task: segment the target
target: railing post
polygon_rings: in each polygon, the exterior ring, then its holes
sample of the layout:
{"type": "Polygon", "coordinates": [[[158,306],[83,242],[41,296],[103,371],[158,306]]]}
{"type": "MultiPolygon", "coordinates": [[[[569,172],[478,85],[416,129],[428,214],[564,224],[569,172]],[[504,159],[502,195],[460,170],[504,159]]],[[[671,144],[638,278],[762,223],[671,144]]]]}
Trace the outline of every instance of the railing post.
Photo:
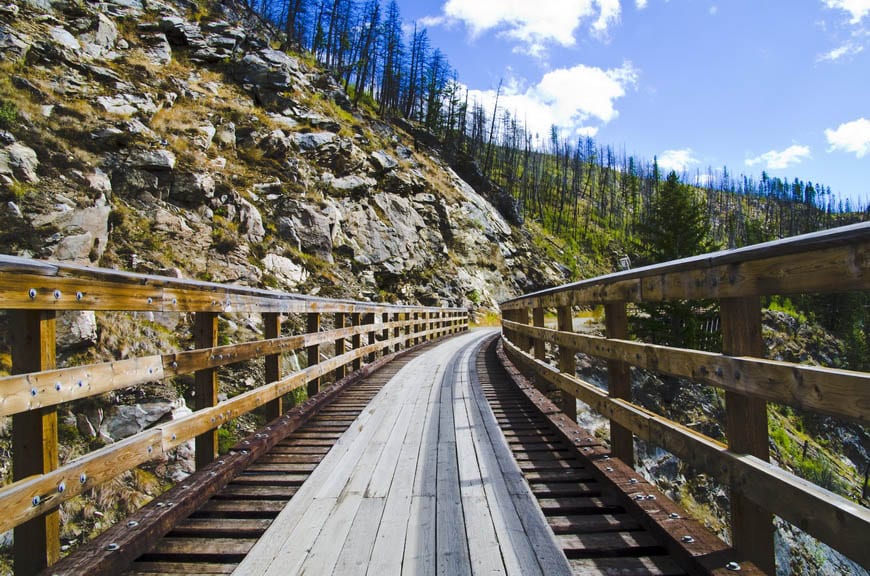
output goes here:
{"type": "MultiPolygon", "coordinates": [[[[361,348],[361,334],[357,332],[352,335],[351,341],[352,343],[352,348],[354,351],[361,348]]],[[[351,325],[356,328],[360,326],[360,313],[355,312],[351,314],[351,325]]],[[[361,357],[355,357],[352,363],[352,367],[353,371],[357,371],[361,369],[362,363],[361,357]]]]}
{"type": "MultiPolygon", "coordinates": [[[[395,341],[393,347],[393,352],[399,352],[402,347],[399,338],[401,334],[401,330],[397,325],[393,329],[393,338],[395,341]]],[[[401,321],[402,314],[397,312],[392,315],[393,322],[397,323],[401,321]]]]}
{"type": "MultiPolygon", "coordinates": [[[[538,360],[546,360],[546,353],[545,342],[541,339],[534,339],[534,357],[538,360]]],[[[543,307],[535,307],[533,310],[533,325],[536,327],[545,327],[545,311],[543,307]]]]}
{"type": "Polygon", "coordinates": [[[390,353],[390,348],[386,343],[390,338],[390,331],[387,325],[390,321],[390,314],[385,312],[386,313],[382,313],[382,321],[385,326],[382,332],[382,338],[385,343],[384,347],[382,350],[382,355],[385,356],[390,353]]]}
{"type": "MultiPolygon", "coordinates": [[[[48,472],[58,467],[57,414],[55,407],[47,407],[13,415],[12,420],[13,480],[19,480],[29,476],[48,472]]],[[[8,311],[8,317],[12,341],[12,373],[19,374],[56,368],[56,328],[55,313],[51,311],[8,311]]],[[[60,553],[59,526],[59,514],[56,510],[17,526],[14,530],[14,571],[17,576],[35,574],[58,560],[60,553]]]]}
{"type": "MultiPolygon", "coordinates": [[[[195,376],[194,410],[199,410],[211,407],[217,403],[218,391],[217,369],[213,368],[206,368],[196,371],[195,376]]],[[[217,346],[218,340],[218,314],[213,312],[198,312],[195,314],[194,331],[195,345],[197,349],[210,348],[217,346]]],[[[195,461],[196,469],[200,469],[212,462],[218,454],[218,444],[217,427],[196,437],[195,442],[195,461]]]]}
{"type": "MultiPolygon", "coordinates": [[[[609,397],[619,398],[631,401],[630,367],[626,362],[609,360],[607,366],[609,397]]],[[[611,448],[612,454],[630,466],[634,466],[633,436],[631,431],[611,420],[610,425],[611,448]]],[[[625,302],[613,302],[605,305],[606,338],[626,339],[628,335],[628,323],[626,306],[625,302]]]]}
{"type": "Polygon", "coordinates": [[[410,336],[411,332],[411,326],[409,323],[411,319],[412,315],[410,312],[404,312],[404,320],[406,324],[403,331],[404,331],[405,336],[403,344],[403,348],[406,349],[411,347],[411,340],[410,336]]]}
{"type": "MultiPolygon", "coordinates": [[[[576,353],[574,349],[561,346],[559,348],[559,368],[560,372],[566,373],[573,377],[576,370],[576,353]]],[[[557,321],[559,331],[568,332],[573,332],[573,311],[571,305],[561,306],[557,308],[557,321]]],[[[577,418],[576,398],[563,390],[560,394],[561,398],[561,411],[575,422],[577,418]]]]}
{"type": "Polygon", "coordinates": [[[420,331],[420,323],[419,325],[420,313],[418,312],[413,312],[414,325],[413,329],[415,336],[413,342],[414,347],[420,343],[420,339],[418,335],[420,331]]]}
{"type": "MultiPolygon", "coordinates": [[[[371,328],[367,336],[367,341],[368,345],[374,344],[376,340],[376,331],[374,330],[375,322],[376,318],[375,313],[369,313],[366,318],[366,324],[370,325],[371,328]]],[[[376,357],[376,353],[373,349],[368,355],[367,360],[370,363],[375,361],[376,357]]]]}
{"type": "MultiPolygon", "coordinates": [[[[767,573],[775,573],[773,515],[732,490],[730,495],[732,543],[738,551],[767,573]]],[[[725,398],[726,412],[726,433],[729,449],[737,454],[749,454],[769,462],[769,446],[766,401],[727,391],[725,398]]],[[[728,355],[761,357],[763,353],[763,343],[761,333],[761,303],[758,297],[722,299],[720,307],[723,353],[728,355]]]]}
{"type": "MultiPolygon", "coordinates": [[[[320,313],[308,313],[306,330],[308,334],[317,334],[320,330],[320,313]]],[[[307,347],[307,364],[309,367],[320,363],[320,346],[316,344],[307,347]]],[[[315,378],[307,383],[307,393],[309,398],[315,396],[320,390],[320,378],[315,378]]]]}
{"type": "MultiPolygon", "coordinates": [[[[336,330],[344,328],[346,324],[345,320],[346,318],[346,314],[340,312],[336,312],[334,318],[334,326],[336,330]]],[[[334,342],[335,356],[339,356],[345,353],[345,338],[337,338],[334,342]]],[[[343,365],[336,368],[334,372],[335,381],[341,380],[346,375],[346,366],[343,365]]]]}
{"type": "MultiPolygon", "coordinates": [[[[266,384],[278,381],[281,377],[281,354],[265,355],[265,380],[266,384]]],[[[264,329],[264,335],[266,339],[271,339],[280,337],[281,331],[281,321],[280,314],[276,313],[263,313],[264,329]]],[[[283,412],[282,398],[278,397],[264,406],[264,414],[267,422],[279,417],[283,412]]]]}

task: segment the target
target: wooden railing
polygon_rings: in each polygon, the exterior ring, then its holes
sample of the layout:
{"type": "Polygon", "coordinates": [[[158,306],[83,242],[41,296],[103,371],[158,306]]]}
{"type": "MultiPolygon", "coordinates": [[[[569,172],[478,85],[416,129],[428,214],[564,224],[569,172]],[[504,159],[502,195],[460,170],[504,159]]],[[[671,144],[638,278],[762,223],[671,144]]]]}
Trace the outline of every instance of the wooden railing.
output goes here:
{"type": "Polygon", "coordinates": [[[870,224],[864,224],[622,272],[523,296],[502,303],[504,345],[510,359],[544,386],[551,385],[562,391],[564,413],[576,417],[576,398],[610,419],[612,454],[633,464],[633,436],[665,449],[691,465],[731,487],[731,544],[758,566],[773,574],[774,564],[772,514],[777,515],[866,567],[870,566],[870,513],[866,508],[769,464],[767,402],[775,402],[864,424],[870,420],[870,374],[763,359],[761,296],[870,290],[870,224]],[[727,446],[632,403],[629,366],[706,383],[725,391],[727,446]],[[628,340],[627,304],[710,298],[719,301],[723,354],[668,347],[628,340]],[[605,306],[606,338],[573,332],[573,306],[605,306]],[[609,393],[575,376],[575,355],[579,352],[607,360],[609,393]],[[558,368],[546,363],[546,344],[558,348],[558,368]],[[543,327],[547,309],[556,311],[558,330],[543,327]]]}
{"type": "Polygon", "coordinates": [[[282,396],[305,385],[310,396],[317,393],[323,377],[334,374],[336,379],[381,356],[467,329],[469,317],[464,309],[382,305],[373,303],[322,299],[270,291],[0,256],[0,308],[6,312],[12,351],[12,376],[0,377],[0,415],[13,417],[13,483],[0,488],[0,533],[14,528],[14,564],[16,574],[32,574],[59,558],[59,505],[103,482],[144,463],[161,458],[184,442],[195,439],[197,468],[203,467],[217,457],[217,427],[262,405],[269,420],[283,413],[282,396]],[[61,404],[109,392],[185,375],[195,374],[195,404],[193,414],[154,427],[60,465],[58,459],[57,408],[61,404]],[[108,311],[193,313],[194,349],[56,370],[56,313],[63,311],[108,311]],[[264,358],[264,385],[218,402],[218,368],[232,363],[264,358]],[[218,316],[230,313],[262,313],[264,339],[218,347],[218,316]],[[307,314],[307,330],[305,334],[281,335],[282,314],[307,314]],[[291,374],[282,374],[281,353],[305,350],[308,366],[291,374]],[[321,317],[334,314],[331,330],[321,331],[321,317]],[[335,356],[324,360],[321,345],[334,344],[335,356]]]}

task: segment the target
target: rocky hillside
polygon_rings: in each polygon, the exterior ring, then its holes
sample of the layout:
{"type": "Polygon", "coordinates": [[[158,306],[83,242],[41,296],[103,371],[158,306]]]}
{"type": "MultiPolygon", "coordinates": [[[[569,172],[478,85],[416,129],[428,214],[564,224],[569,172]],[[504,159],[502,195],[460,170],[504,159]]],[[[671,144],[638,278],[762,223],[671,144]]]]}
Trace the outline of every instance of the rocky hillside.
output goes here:
{"type": "Polygon", "coordinates": [[[377,300],[492,307],[500,299],[561,280],[533,252],[529,241],[430,150],[415,147],[413,139],[364,108],[356,109],[332,78],[298,56],[279,51],[264,25],[233,4],[178,4],[133,0],[90,2],[32,0],[0,6],[0,187],[0,252],[325,295],[377,300]]]}
{"type": "MultiPolygon", "coordinates": [[[[535,249],[527,236],[462,179],[432,150],[364,105],[354,108],[342,87],[307,58],[284,52],[268,27],[234,2],[192,3],[139,0],[78,1],[28,0],[0,4],[0,253],[352,299],[462,306],[484,313],[502,299],[565,280],[535,249]]],[[[180,379],[64,406],[59,417],[62,462],[188,411],[190,383],[180,379]]],[[[59,325],[59,364],[66,365],[175,350],[189,346],[189,317],[144,318],[112,313],[61,314],[59,325]]],[[[76,546],[190,471],[190,451],[184,448],[170,460],[134,470],[62,507],[64,549],[76,546]]],[[[241,365],[221,372],[222,394],[230,395],[258,384],[260,368],[241,365]]],[[[263,328],[257,318],[226,317],[220,324],[226,342],[256,338],[263,328]]],[[[9,418],[0,420],[0,479],[9,481],[9,418]]],[[[10,370],[6,320],[0,312],[0,375],[10,370]]],[[[258,422],[252,416],[221,429],[223,445],[258,422]]],[[[0,574],[8,570],[4,553],[13,535],[0,535],[0,574]]]]}

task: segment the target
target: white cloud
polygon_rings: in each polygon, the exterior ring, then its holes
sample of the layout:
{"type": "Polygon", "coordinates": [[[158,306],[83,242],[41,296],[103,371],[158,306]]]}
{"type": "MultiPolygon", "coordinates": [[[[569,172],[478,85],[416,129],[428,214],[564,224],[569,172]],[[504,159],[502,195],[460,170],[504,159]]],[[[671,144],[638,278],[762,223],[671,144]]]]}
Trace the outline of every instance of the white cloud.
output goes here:
{"type": "Polygon", "coordinates": [[[675,171],[679,174],[687,171],[691,166],[701,163],[698,159],[694,157],[694,151],[690,148],[674,150],[667,150],[657,157],[657,162],[660,169],[663,173],[667,173],[671,171],[675,171]]]}
{"type": "Polygon", "coordinates": [[[804,160],[810,158],[810,147],[799,145],[793,145],[781,151],[771,150],[754,158],[747,158],[744,163],[748,166],[764,163],[767,169],[772,170],[786,169],[790,166],[798,164],[804,160]]]}
{"type": "Polygon", "coordinates": [[[718,14],[718,10],[719,10],[718,6],[714,5],[709,8],[709,14],[712,16],[714,16],[718,14]]]}
{"type": "Polygon", "coordinates": [[[836,61],[844,57],[855,55],[863,51],[864,47],[853,42],[847,42],[847,43],[828,52],[820,55],[817,58],[817,62],[830,61],[836,61]]]}
{"type": "MultiPolygon", "coordinates": [[[[519,121],[524,122],[531,133],[547,137],[553,125],[570,132],[574,135],[593,136],[598,132],[598,124],[607,124],[619,115],[614,103],[626,94],[626,90],[636,85],[638,73],[630,62],[626,62],[619,68],[606,70],[582,65],[550,71],[542,77],[539,83],[525,88],[517,79],[510,79],[503,88],[498,102],[499,114],[506,110],[516,116],[519,121]]],[[[496,90],[469,90],[470,100],[479,102],[490,115],[495,103],[496,90]]]]}
{"type": "Polygon", "coordinates": [[[833,9],[839,9],[847,12],[851,15],[850,24],[859,24],[866,15],[870,14],[870,0],[824,0],[826,7],[833,9]]]}
{"type": "Polygon", "coordinates": [[[862,158],[870,152],[870,121],[863,117],[859,119],[839,125],[837,129],[826,129],[825,134],[827,141],[830,145],[828,151],[841,151],[855,154],[858,159],[862,158]]]}
{"type": "Polygon", "coordinates": [[[638,10],[643,10],[647,5],[647,0],[636,0],[636,6],[638,10]]]}
{"type": "Polygon", "coordinates": [[[469,27],[473,36],[495,29],[505,36],[520,42],[524,52],[540,56],[550,42],[568,47],[576,44],[575,32],[585,20],[593,19],[589,31],[596,36],[606,36],[611,26],[619,21],[621,0],[447,0],[443,7],[443,20],[429,17],[428,22],[439,24],[460,21],[469,27]]]}

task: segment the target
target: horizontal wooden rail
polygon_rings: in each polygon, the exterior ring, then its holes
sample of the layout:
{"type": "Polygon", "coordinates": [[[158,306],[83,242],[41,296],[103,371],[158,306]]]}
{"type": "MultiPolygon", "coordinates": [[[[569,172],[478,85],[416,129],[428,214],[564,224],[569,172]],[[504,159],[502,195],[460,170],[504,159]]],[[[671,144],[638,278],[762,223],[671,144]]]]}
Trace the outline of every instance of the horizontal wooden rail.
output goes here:
{"type": "MultiPolygon", "coordinates": [[[[380,350],[385,346],[405,343],[409,339],[404,335],[397,338],[373,343],[293,373],[285,378],[225,400],[210,408],[199,410],[188,416],[150,429],[90,453],[50,472],[21,480],[0,489],[0,508],[5,511],[0,517],[0,532],[8,530],[26,521],[56,509],[61,503],[78,495],[83,491],[148,461],[164,458],[169,450],[304,385],[313,379],[325,376],[338,367],[380,350]]],[[[415,337],[425,339],[440,332],[440,327],[416,333],[415,337]]]]}
{"type": "Polygon", "coordinates": [[[720,298],[783,294],[844,292],[870,289],[870,222],[734,250],[729,250],[626,271],[537,292],[500,303],[502,311],[528,308],[591,305],[612,302],[655,302],[677,299],[720,298]]]}
{"type": "MultiPolygon", "coordinates": [[[[0,378],[0,417],[89,397],[104,393],[190,373],[207,368],[214,368],[274,354],[292,352],[310,346],[365,333],[370,330],[369,326],[357,326],[333,330],[303,334],[168,354],[136,358],[69,368],[14,375],[0,378]]],[[[378,325],[385,328],[401,328],[414,325],[414,321],[399,321],[378,325]]]]}
{"type": "Polygon", "coordinates": [[[609,360],[621,361],[655,372],[692,379],[721,388],[808,410],[849,419],[866,424],[870,418],[870,374],[749,357],[736,357],[696,350],[672,348],[639,342],[600,337],[586,334],[563,332],[551,329],[526,325],[505,320],[502,324],[507,328],[535,340],[572,348],[578,352],[609,360]]]}
{"type": "Polygon", "coordinates": [[[0,255],[0,309],[7,310],[9,326],[13,334],[13,375],[0,378],[0,415],[14,417],[14,481],[0,489],[0,532],[16,528],[16,574],[32,574],[58,560],[58,506],[100,483],[142,464],[162,457],[181,444],[196,439],[196,468],[207,465],[217,456],[216,428],[261,406],[270,419],[282,414],[282,396],[307,384],[309,395],[318,393],[324,377],[343,378],[350,368],[357,371],[391,353],[468,329],[467,310],[325,299],[266,290],[39,261],[0,255]],[[56,405],[184,375],[195,374],[195,410],[191,415],[156,426],[57,467],[56,405]],[[54,368],[56,313],[63,311],[103,311],[195,313],[194,332],[197,349],[58,369],[54,368]],[[265,384],[218,403],[217,370],[226,365],[262,358],[265,384]],[[218,346],[218,314],[253,313],[263,314],[265,339],[218,346]],[[280,354],[305,351],[309,366],[290,374],[282,374],[280,354]],[[305,334],[281,335],[281,315],[302,314],[308,327],[305,334]],[[334,314],[334,329],[320,330],[323,314],[334,314]],[[323,344],[334,346],[333,358],[323,357],[323,344]]]}
{"type": "Polygon", "coordinates": [[[563,410],[570,417],[577,397],[610,419],[612,454],[631,464],[633,460],[633,435],[660,446],[730,486],[731,532],[733,546],[762,569],[774,572],[772,513],[778,515],[866,566],[870,555],[864,541],[870,530],[868,510],[769,464],[767,402],[775,402],[864,424],[870,420],[870,375],[866,373],[763,359],[761,296],[799,293],[822,294],[870,290],[870,222],[827,231],[620,272],[526,295],[501,303],[506,349],[517,365],[535,374],[541,386],[562,390],[563,410]],[[631,403],[630,366],[713,385],[725,391],[725,446],[631,403]],[[626,303],[652,303],[691,299],[718,300],[723,354],[629,341],[626,303]],[[604,304],[607,338],[573,332],[572,306],[587,306],[604,304]],[[608,392],[576,379],[574,358],[580,352],[608,361],[608,392]],[[546,309],[556,310],[558,330],[543,327],[546,309]],[[545,364],[546,344],[557,350],[558,369],[545,364]]]}
{"type": "Polygon", "coordinates": [[[870,531],[870,510],[793,475],[782,469],[748,455],[733,453],[724,445],[686,427],[624,400],[609,397],[607,392],[574,376],[570,376],[543,362],[535,359],[506,340],[505,349],[512,362],[582,401],[601,414],[616,421],[638,437],[664,449],[723,482],[729,482],[748,498],[865,566],[870,564],[870,550],[867,546],[866,536],[870,531]]]}

